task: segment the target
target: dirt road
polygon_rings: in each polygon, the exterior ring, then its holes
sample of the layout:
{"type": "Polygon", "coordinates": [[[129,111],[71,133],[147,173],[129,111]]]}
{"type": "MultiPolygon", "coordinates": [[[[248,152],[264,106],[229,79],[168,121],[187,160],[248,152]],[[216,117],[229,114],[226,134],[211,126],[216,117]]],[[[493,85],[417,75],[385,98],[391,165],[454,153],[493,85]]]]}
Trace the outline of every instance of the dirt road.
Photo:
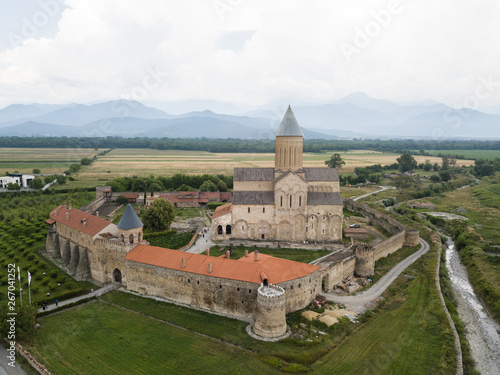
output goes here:
{"type": "Polygon", "coordinates": [[[399,263],[395,266],[375,284],[367,290],[356,295],[350,296],[340,296],[335,293],[322,293],[327,299],[336,303],[340,303],[345,305],[347,310],[355,312],[356,314],[360,314],[367,309],[367,305],[379,297],[396,278],[410,265],[429,250],[429,244],[421,238],[420,240],[421,248],[416,252],[399,263]]]}

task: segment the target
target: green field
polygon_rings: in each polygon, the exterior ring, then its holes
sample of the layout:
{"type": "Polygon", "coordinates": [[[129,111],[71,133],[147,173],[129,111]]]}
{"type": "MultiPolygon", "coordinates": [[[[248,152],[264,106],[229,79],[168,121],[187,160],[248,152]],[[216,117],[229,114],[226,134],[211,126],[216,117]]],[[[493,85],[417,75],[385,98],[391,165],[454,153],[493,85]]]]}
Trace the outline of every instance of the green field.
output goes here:
{"type": "Polygon", "coordinates": [[[60,174],[67,170],[71,164],[80,163],[81,159],[86,157],[91,158],[103,150],[87,149],[76,149],[72,148],[56,149],[32,148],[0,148],[0,170],[2,174],[7,171],[11,173],[17,171],[21,173],[31,174],[34,168],[40,169],[42,173],[56,173],[60,174]]]}
{"type": "Polygon", "coordinates": [[[439,154],[444,155],[451,155],[453,156],[458,155],[463,156],[468,159],[490,159],[500,158],[500,150],[424,150],[431,155],[436,156],[439,154]]]}
{"type": "Polygon", "coordinates": [[[272,369],[257,358],[253,353],[183,329],[101,302],[93,302],[59,314],[52,315],[41,320],[41,327],[35,340],[31,345],[32,353],[55,374],[199,374],[272,373],[272,369]]]}

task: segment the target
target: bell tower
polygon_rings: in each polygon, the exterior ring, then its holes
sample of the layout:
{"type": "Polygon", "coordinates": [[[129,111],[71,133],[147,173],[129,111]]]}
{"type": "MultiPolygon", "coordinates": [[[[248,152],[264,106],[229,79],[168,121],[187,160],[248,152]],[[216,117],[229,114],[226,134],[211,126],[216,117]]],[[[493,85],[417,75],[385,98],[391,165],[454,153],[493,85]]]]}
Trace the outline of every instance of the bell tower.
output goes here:
{"type": "Polygon", "coordinates": [[[275,159],[275,169],[285,172],[286,171],[295,171],[302,168],[303,158],[303,134],[290,106],[289,106],[278,129],[276,136],[275,159]]]}

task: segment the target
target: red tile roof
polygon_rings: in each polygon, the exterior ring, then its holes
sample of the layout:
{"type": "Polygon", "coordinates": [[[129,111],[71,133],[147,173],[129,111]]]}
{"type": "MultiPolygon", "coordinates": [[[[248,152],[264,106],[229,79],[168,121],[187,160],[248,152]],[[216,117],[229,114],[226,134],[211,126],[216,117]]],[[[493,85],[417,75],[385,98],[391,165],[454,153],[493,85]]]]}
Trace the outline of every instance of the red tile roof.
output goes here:
{"type": "Polygon", "coordinates": [[[45,222],[48,224],[54,224],[55,222],[55,220],[51,219],[47,219],[45,222]]]}
{"type": "Polygon", "coordinates": [[[76,209],[70,209],[65,206],[61,205],[50,213],[50,218],[61,224],[67,225],[69,227],[77,230],[93,237],[105,228],[112,223],[106,220],[81,211],[76,209]],[[83,219],[86,219],[86,226],[83,225],[83,219]],[[68,220],[66,220],[67,214],[68,212],[68,220]]]}
{"type": "Polygon", "coordinates": [[[141,263],[208,276],[242,281],[259,284],[263,282],[264,278],[267,278],[269,283],[276,284],[306,276],[321,268],[320,266],[313,265],[277,258],[263,254],[259,254],[259,260],[254,262],[254,252],[248,256],[236,260],[223,257],[215,257],[190,253],[146,245],[138,245],[126,255],[125,259],[141,263]],[[212,271],[208,274],[208,263],[212,263],[212,271]],[[182,269],[182,259],[185,258],[185,267],[182,269]]]}
{"type": "Polygon", "coordinates": [[[226,214],[232,211],[232,203],[228,203],[217,207],[215,210],[213,216],[212,214],[212,218],[215,218],[226,214]]]}
{"type": "Polygon", "coordinates": [[[121,195],[126,198],[130,199],[134,199],[138,198],[138,194],[136,193],[122,193],[121,195]]]}
{"type": "Polygon", "coordinates": [[[368,232],[366,228],[344,228],[344,233],[348,234],[352,233],[361,234],[368,234],[368,232]]]}

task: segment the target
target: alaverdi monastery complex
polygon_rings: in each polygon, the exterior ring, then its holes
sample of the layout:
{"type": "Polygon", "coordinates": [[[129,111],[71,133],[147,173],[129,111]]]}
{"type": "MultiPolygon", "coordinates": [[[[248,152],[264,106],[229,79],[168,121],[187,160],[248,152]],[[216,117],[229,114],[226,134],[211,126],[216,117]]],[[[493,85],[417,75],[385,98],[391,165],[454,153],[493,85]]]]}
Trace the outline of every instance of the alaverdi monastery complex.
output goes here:
{"type": "Polygon", "coordinates": [[[317,264],[307,264],[278,258],[257,252],[246,253],[241,259],[232,259],[228,253],[222,256],[195,254],[152,246],[143,240],[143,224],[130,205],[127,207],[118,225],[67,205],[60,205],[51,212],[48,220],[47,251],[78,279],[92,279],[102,284],[118,281],[126,288],[144,295],[158,296],[173,302],[251,322],[251,334],[268,339],[278,339],[287,335],[286,314],[306,307],[322,290],[328,291],[345,278],[357,274],[364,277],[373,274],[374,262],[406,245],[418,245],[418,231],[409,229],[380,213],[349,201],[343,203],[339,193],[338,171],[330,168],[304,168],[302,164],[303,135],[292,111],[289,107],[276,134],[275,168],[236,168],[234,172],[234,188],[232,202],[217,208],[212,221],[212,238],[227,241],[274,241],[330,243],[342,243],[343,204],[349,205],[349,209],[360,212],[388,230],[394,236],[374,246],[352,246],[335,252],[324,258],[317,264]]]}

